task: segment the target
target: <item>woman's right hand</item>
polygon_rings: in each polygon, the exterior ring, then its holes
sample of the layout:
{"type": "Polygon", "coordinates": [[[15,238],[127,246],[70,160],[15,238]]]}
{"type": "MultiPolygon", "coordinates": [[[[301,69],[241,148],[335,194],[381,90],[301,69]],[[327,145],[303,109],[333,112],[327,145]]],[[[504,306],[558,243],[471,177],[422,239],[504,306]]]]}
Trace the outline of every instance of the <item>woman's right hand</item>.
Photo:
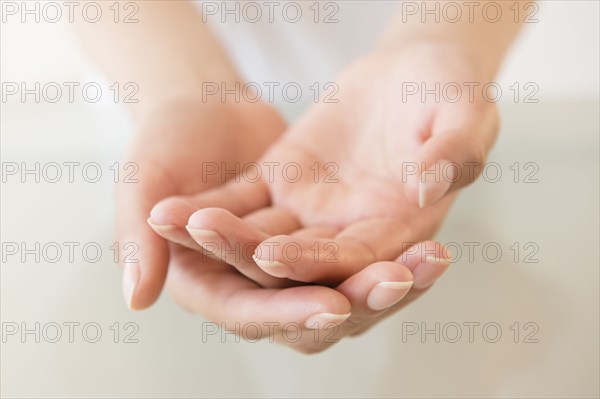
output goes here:
{"type": "MultiPolygon", "coordinates": [[[[120,247],[133,244],[138,252],[124,263],[123,288],[128,306],[133,309],[142,309],[148,307],[158,298],[165,281],[169,259],[169,249],[167,241],[155,233],[147,222],[152,222],[157,228],[170,230],[170,237],[181,235],[181,240],[186,240],[189,236],[185,230],[188,217],[199,208],[210,206],[231,207],[226,203],[199,203],[195,195],[223,183],[226,178],[232,178],[234,170],[258,159],[270,144],[276,140],[285,128],[285,123],[274,108],[264,103],[229,102],[205,101],[199,95],[171,100],[146,113],[123,161],[122,166],[132,162],[138,172],[132,177],[135,181],[123,179],[116,184],[116,211],[117,241],[120,247]],[[183,231],[178,231],[179,227],[161,224],[166,218],[171,225],[173,215],[168,213],[152,214],[152,220],[148,220],[152,209],[162,198],[173,197],[168,201],[175,206],[175,217],[181,219],[183,231]]],[[[237,207],[251,206],[243,201],[235,201],[237,207]]]]}

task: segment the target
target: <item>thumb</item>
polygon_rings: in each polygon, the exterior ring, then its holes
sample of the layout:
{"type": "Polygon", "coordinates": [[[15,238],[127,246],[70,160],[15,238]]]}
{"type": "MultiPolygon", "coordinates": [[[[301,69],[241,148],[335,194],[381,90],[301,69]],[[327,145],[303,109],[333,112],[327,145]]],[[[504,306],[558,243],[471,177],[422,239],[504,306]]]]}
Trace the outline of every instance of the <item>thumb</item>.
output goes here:
{"type": "Polygon", "coordinates": [[[123,265],[123,291],[128,307],[136,310],[143,309],[153,304],[159,296],[166,278],[169,256],[168,243],[154,232],[147,222],[152,207],[161,199],[171,194],[165,181],[155,169],[148,169],[148,165],[140,164],[139,169],[139,176],[133,181],[118,182],[115,188],[117,239],[121,255],[119,260],[123,265]]]}
{"type": "Polygon", "coordinates": [[[478,118],[465,118],[462,122],[457,124],[456,114],[449,117],[439,116],[433,125],[431,136],[422,144],[416,155],[415,160],[406,170],[405,181],[405,194],[410,201],[422,208],[432,205],[448,194],[475,181],[484,168],[488,152],[494,143],[498,128],[497,114],[493,112],[478,118]]]}

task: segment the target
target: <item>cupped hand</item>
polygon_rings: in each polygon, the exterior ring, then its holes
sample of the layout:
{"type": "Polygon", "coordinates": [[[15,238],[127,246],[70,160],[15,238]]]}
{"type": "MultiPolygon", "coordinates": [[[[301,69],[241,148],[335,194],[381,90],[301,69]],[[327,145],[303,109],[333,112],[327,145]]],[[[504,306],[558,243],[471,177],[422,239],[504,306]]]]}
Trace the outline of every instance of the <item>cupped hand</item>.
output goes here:
{"type": "Polygon", "coordinates": [[[457,190],[474,180],[480,172],[497,133],[498,119],[495,104],[488,102],[480,95],[467,93],[464,88],[476,82],[481,89],[487,78],[467,55],[442,45],[421,43],[399,52],[375,52],[356,61],[343,72],[338,81],[337,103],[319,103],[310,108],[270,149],[258,163],[242,169],[242,176],[198,196],[211,208],[182,207],[178,199],[166,199],[152,209],[152,220],[170,228],[154,227],[164,237],[192,248],[202,247],[215,257],[235,266],[240,272],[265,287],[290,286],[290,281],[317,282],[335,286],[376,262],[394,260],[412,244],[431,238],[442,222],[457,190]],[[430,90],[438,86],[442,92],[421,96],[424,88],[430,90]],[[421,91],[416,95],[409,95],[416,85],[421,91]],[[462,94],[452,90],[457,87],[463,88],[462,94]],[[239,212],[242,203],[246,213],[239,212]]]}
{"type": "Polygon", "coordinates": [[[208,258],[201,252],[176,244],[171,244],[172,255],[167,280],[167,288],[171,295],[183,308],[208,320],[201,332],[203,342],[226,339],[234,340],[231,334],[223,335],[222,330],[233,332],[246,341],[255,342],[262,339],[288,346],[302,353],[313,353],[320,352],[339,342],[343,337],[363,333],[379,321],[391,315],[416,299],[447,269],[449,253],[441,244],[429,241],[418,244],[410,248],[394,262],[375,262],[334,288],[317,285],[301,285],[285,288],[264,288],[239,273],[233,268],[217,260],[208,258]]]}
{"type": "MultiPolygon", "coordinates": [[[[144,308],[154,303],[162,288],[166,277],[169,260],[168,243],[154,232],[147,222],[151,210],[156,203],[165,197],[178,196],[181,203],[195,210],[208,206],[223,206],[240,215],[244,214],[255,206],[251,201],[238,201],[234,198],[220,197],[208,204],[197,194],[221,183],[220,177],[206,176],[207,165],[219,164],[226,168],[234,168],[237,163],[247,163],[258,159],[285,129],[285,123],[274,109],[262,103],[209,103],[193,96],[170,101],[159,107],[143,121],[124,160],[137,165],[136,182],[120,181],[116,187],[116,205],[117,237],[119,245],[134,244],[138,250],[134,256],[125,259],[123,282],[124,294],[129,306],[134,309],[144,308]]],[[[174,237],[183,236],[191,242],[186,231],[175,226],[166,226],[174,237]]]]}

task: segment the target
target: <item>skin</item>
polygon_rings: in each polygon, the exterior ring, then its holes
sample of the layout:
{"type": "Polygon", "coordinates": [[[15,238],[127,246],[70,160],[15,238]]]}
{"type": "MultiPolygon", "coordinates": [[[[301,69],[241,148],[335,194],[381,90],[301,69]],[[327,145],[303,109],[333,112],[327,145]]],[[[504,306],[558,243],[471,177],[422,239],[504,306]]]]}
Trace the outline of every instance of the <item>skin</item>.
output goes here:
{"type": "Polygon", "coordinates": [[[224,328],[237,333],[247,340],[267,339],[290,347],[302,353],[318,353],[330,347],[345,337],[363,333],[377,322],[401,309],[422,295],[428,288],[448,268],[448,262],[433,262],[422,257],[425,252],[441,258],[449,254],[437,243],[429,241],[410,249],[412,255],[401,258],[394,262],[375,262],[333,288],[316,285],[302,285],[285,288],[264,288],[219,261],[205,259],[200,252],[173,244],[167,287],[173,298],[186,310],[200,315],[224,328]],[[378,282],[413,282],[413,288],[400,290],[390,293],[396,303],[384,309],[373,310],[369,305],[369,298],[378,282]],[[321,313],[340,314],[352,313],[345,321],[333,323],[309,324],[314,328],[308,328],[305,323],[313,316],[321,313]]]}
{"type": "MultiPolygon", "coordinates": [[[[135,162],[140,170],[136,176],[138,183],[119,182],[115,191],[117,206],[117,240],[121,243],[133,242],[138,246],[137,263],[125,263],[124,293],[129,306],[134,309],[144,308],[154,302],[164,285],[170,256],[167,242],[155,233],[146,222],[153,206],[163,198],[175,195],[191,195],[190,202],[199,208],[206,205],[195,200],[193,195],[221,184],[220,180],[215,178],[202,179],[202,167],[205,162],[216,162],[231,165],[237,162],[249,162],[258,158],[269,144],[279,136],[285,127],[284,122],[272,108],[263,104],[205,104],[198,98],[187,98],[165,105],[142,125],[125,157],[126,162],[135,162]]],[[[248,205],[241,203],[230,209],[243,213],[248,205]]],[[[216,201],[210,204],[225,207],[225,203],[216,201]]]]}
{"type": "Polygon", "coordinates": [[[178,199],[166,199],[153,208],[151,219],[156,223],[177,226],[176,230],[155,229],[163,237],[184,245],[194,238],[193,249],[198,244],[207,248],[217,240],[206,234],[196,235],[196,230],[213,232],[229,243],[217,255],[263,286],[278,286],[271,276],[299,281],[338,284],[376,261],[394,261],[407,247],[407,243],[420,242],[433,236],[443,220],[454,197],[452,193],[437,201],[445,192],[439,193],[438,186],[447,191],[452,191],[474,179],[485,162],[484,158],[496,136],[498,124],[496,106],[479,98],[471,102],[466,95],[457,103],[429,103],[414,95],[403,102],[401,90],[391,82],[414,81],[434,82],[439,81],[460,82],[481,81],[478,71],[455,52],[435,45],[424,44],[401,53],[374,53],[355,62],[339,78],[339,103],[319,103],[311,109],[276,142],[258,164],[298,164],[303,176],[296,182],[280,172],[271,173],[264,167],[260,183],[243,178],[212,190],[206,195],[212,198],[235,196],[241,201],[260,205],[242,219],[219,208],[205,208],[195,212],[193,205],[187,206],[178,199]],[[460,167],[461,178],[452,183],[441,177],[428,192],[428,200],[435,203],[420,209],[417,197],[419,180],[403,174],[406,164],[429,166],[443,159],[450,160],[460,167]],[[282,250],[287,245],[302,248],[302,253],[291,262],[282,250]],[[239,255],[231,257],[232,243],[238,243],[239,255]],[[466,163],[480,165],[470,171],[461,166],[466,163]],[[319,177],[315,176],[314,164],[322,166],[319,177]],[[186,224],[192,235],[185,235],[186,224]],[[264,226],[269,226],[270,234],[265,233],[264,226]]]}
{"type": "MultiPolygon", "coordinates": [[[[284,134],[258,163],[296,161],[306,172],[315,161],[321,164],[332,161],[339,165],[338,182],[315,184],[314,174],[293,184],[282,178],[250,184],[247,180],[232,181],[195,196],[195,201],[213,205],[208,208],[179,196],[162,200],[152,209],[151,220],[156,232],[174,243],[168,288],[178,303],[219,323],[235,332],[235,323],[293,323],[302,326],[310,316],[318,312],[344,314],[350,312],[352,316],[316,339],[314,333],[304,328],[301,341],[289,343],[282,331],[261,331],[261,337],[267,336],[305,353],[319,352],[348,335],[357,335],[417,299],[446,269],[452,256],[438,242],[423,242],[418,248],[407,248],[407,243],[423,241],[435,234],[455,195],[452,194],[422,209],[408,195],[408,182],[401,181],[402,161],[422,163],[433,151],[436,156],[463,162],[455,154],[440,154],[437,148],[446,148],[448,143],[482,143],[483,147],[466,154],[465,162],[483,160],[468,156],[487,153],[487,146],[491,146],[497,130],[496,107],[485,102],[442,103],[433,108],[417,99],[411,102],[391,101],[383,104],[400,104],[383,114],[428,116],[417,118],[392,118],[392,123],[372,116],[380,113],[367,104],[378,103],[364,94],[370,89],[381,95],[379,84],[397,78],[390,74],[419,73],[410,77],[418,81],[424,78],[421,65],[408,65],[401,55],[390,60],[379,54],[361,60],[349,68],[340,80],[340,100],[338,104],[318,104],[284,134]],[[291,240],[306,249],[306,258],[288,265],[285,274],[260,263],[257,265],[247,251],[231,258],[231,244],[228,253],[216,253],[216,258],[227,261],[239,271],[201,255],[202,246],[209,247],[193,230],[200,229],[213,231],[231,243],[241,243],[240,248],[266,240],[283,244],[291,240]],[[414,281],[409,292],[396,293],[395,304],[381,312],[369,307],[368,297],[378,282],[414,281]],[[336,263],[325,263],[324,259],[315,259],[310,248],[315,242],[336,243],[336,263]],[[254,208],[243,215],[228,204],[219,208],[213,206],[237,197],[239,203],[254,203],[254,208]],[[320,282],[336,289],[343,297],[334,296],[326,287],[298,285],[298,282],[320,282]],[[398,140],[398,144],[381,149],[369,144],[398,140]],[[354,76],[379,76],[381,81],[366,82],[354,76]],[[319,137],[331,137],[331,147],[325,147],[319,137]],[[385,148],[407,148],[386,154],[385,148]],[[334,144],[342,142],[357,145],[353,148],[334,144]],[[346,125],[346,115],[355,115],[355,119],[346,125]],[[327,198],[333,204],[330,208],[322,201],[327,198]],[[450,131],[437,126],[454,126],[450,131]],[[356,127],[368,126],[368,131],[356,127]]],[[[449,70],[450,60],[446,64],[445,73],[451,77],[463,73],[465,79],[475,79],[467,65],[457,63],[456,71],[449,70]]],[[[440,57],[443,49],[427,47],[418,62],[431,64],[425,57],[440,57]]],[[[425,71],[439,77],[441,70],[425,71]]]]}
{"type": "Polygon", "coordinates": [[[124,295],[131,309],[148,308],[156,299],[165,283],[179,305],[237,332],[236,323],[278,323],[278,328],[257,331],[254,338],[273,339],[306,353],[322,351],[344,336],[361,333],[422,295],[448,267],[450,255],[440,244],[428,240],[441,224],[457,190],[471,182],[478,173],[461,173],[461,178],[428,183],[419,173],[402,177],[403,166],[410,162],[423,166],[419,172],[439,164],[474,162],[481,167],[497,133],[497,113],[494,105],[481,100],[437,103],[421,101],[417,96],[405,101],[398,89],[402,82],[490,82],[496,73],[505,52],[520,27],[509,18],[493,24],[479,19],[450,24],[395,20],[375,49],[347,67],[337,80],[339,103],[317,103],[289,128],[271,107],[265,104],[207,102],[200,95],[203,82],[233,83],[242,81],[222,49],[204,25],[196,8],[188,2],[140,2],[139,24],[102,23],[78,26],[82,42],[114,81],[137,80],[142,98],[129,106],[138,130],[124,161],[139,163],[139,184],[118,184],[116,191],[118,241],[139,243],[138,262],[124,265],[124,295]],[[204,178],[202,171],[207,162],[244,165],[254,161],[297,162],[304,171],[316,162],[322,166],[333,162],[338,168],[334,185],[306,177],[293,185],[282,178],[250,184],[239,181],[225,181],[219,174],[204,178]],[[206,231],[217,234],[208,238],[242,243],[293,242],[301,244],[301,261],[291,263],[273,253],[266,264],[247,254],[235,254],[233,261],[220,251],[206,252],[206,231]],[[337,315],[331,341],[312,336],[307,322],[324,313],[337,315]],[[322,250],[317,258],[308,255],[309,246],[333,243],[337,249],[334,264],[326,264],[322,250]],[[287,322],[296,323],[304,333],[298,342],[287,341],[281,327],[287,322]],[[388,288],[375,294],[378,283],[386,283],[388,288]],[[274,266],[272,261],[283,261],[284,268],[274,266]],[[424,242],[408,247],[407,243],[424,242]]]}

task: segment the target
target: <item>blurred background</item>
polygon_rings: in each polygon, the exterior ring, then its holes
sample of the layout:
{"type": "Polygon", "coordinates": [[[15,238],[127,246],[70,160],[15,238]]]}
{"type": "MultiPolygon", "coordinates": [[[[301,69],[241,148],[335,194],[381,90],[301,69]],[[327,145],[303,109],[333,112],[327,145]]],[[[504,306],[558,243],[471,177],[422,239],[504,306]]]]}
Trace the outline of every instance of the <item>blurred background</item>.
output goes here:
{"type": "MultiPolygon", "coordinates": [[[[2,327],[0,388],[2,397],[427,397],[599,397],[599,87],[600,9],[598,1],[540,1],[535,23],[527,24],[509,55],[497,81],[506,92],[500,101],[503,128],[490,160],[501,166],[503,177],[482,179],[461,194],[437,239],[461,254],[441,281],[425,297],[361,337],[345,340],[323,354],[308,357],[267,342],[239,342],[230,334],[207,335],[201,318],[184,313],[166,294],[149,311],[130,312],[121,297],[120,270],[114,259],[112,183],[115,168],[133,131],[131,123],[96,69],[87,61],[68,22],[52,23],[14,16],[2,0],[1,49],[1,156],[2,160],[1,221],[2,258],[0,307],[2,327]],[[20,96],[5,96],[10,83],[33,85],[37,82],[101,83],[105,95],[93,104],[76,95],[75,101],[22,101],[20,96]],[[34,174],[11,173],[23,164],[36,165],[74,163],[74,182],[64,177],[53,184],[51,166],[37,182],[34,174]],[[535,83],[535,102],[515,101],[509,86],[535,83]],[[471,337],[468,325],[476,326],[471,337]],[[28,256],[23,249],[35,249],[28,256]]],[[[392,2],[340,2],[340,23],[332,29],[340,35],[362,18],[365,6],[383,15],[392,2]]],[[[333,58],[307,70],[305,78],[327,81],[345,60],[333,58]]],[[[233,54],[247,75],[260,60],[233,54]]],[[[214,26],[224,44],[236,32],[214,26]]],[[[306,103],[282,110],[292,119],[306,103]]],[[[293,80],[289,75],[269,78],[293,80]]]]}

